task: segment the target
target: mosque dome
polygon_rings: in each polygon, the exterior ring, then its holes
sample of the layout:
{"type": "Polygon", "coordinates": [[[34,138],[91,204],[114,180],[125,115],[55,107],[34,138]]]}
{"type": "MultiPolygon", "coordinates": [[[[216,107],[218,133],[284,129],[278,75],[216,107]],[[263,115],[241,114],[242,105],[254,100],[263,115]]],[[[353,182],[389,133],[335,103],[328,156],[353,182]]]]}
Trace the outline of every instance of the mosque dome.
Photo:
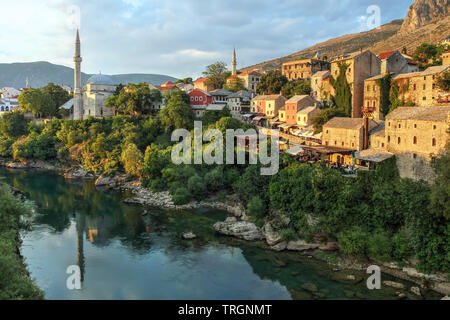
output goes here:
{"type": "Polygon", "coordinates": [[[88,79],[87,83],[97,85],[114,85],[114,84],[111,78],[105,75],[99,74],[97,74],[92,76],[88,79]]]}

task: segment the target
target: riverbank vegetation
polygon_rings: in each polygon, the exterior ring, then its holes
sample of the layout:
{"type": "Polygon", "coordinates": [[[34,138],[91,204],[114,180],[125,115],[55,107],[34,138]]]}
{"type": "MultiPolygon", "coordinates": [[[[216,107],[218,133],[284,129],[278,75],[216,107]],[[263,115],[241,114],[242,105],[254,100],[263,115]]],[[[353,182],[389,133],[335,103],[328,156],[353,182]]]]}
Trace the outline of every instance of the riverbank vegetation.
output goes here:
{"type": "MultiPolygon", "coordinates": [[[[204,199],[210,195],[236,194],[245,207],[251,220],[261,227],[267,220],[277,227],[285,240],[303,239],[307,240],[338,241],[341,252],[345,255],[380,261],[407,261],[414,257],[419,260],[418,268],[425,272],[450,272],[450,228],[448,208],[449,154],[433,161],[437,177],[435,185],[430,185],[425,182],[400,178],[394,160],[386,161],[374,171],[358,173],[356,178],[344,177],[338,172],[319,163],[315,165],[303,164],[284,154],[280,160],[280,171],[275,176],[261,176],[260,165],[174,165],[170,159],[173,144],[170,140],[171,131],[178,128],[192,130],[194,117],[184,93],[173,93],[167,99],[167,105],[158,116],[147,115],[121,116],[106,119],[70,120],[53,120],[44,125],[29,124],[18,114],[11,114],[0,119],[0,135],[4,138],[0,147],[0,156],[23,160],[35,158],[63,163],[67,165],[82,165],[85,169],[98,175],[105,174],[113,175],[118,171],[123,171],[141,180],[142,185],[155,191],[169,190],[175,204],[184,204],[190,201],[204,199]],[[280,222],[280,216],[287,216],[290,222],[286,225],[280,222]]],[[[226,110],[205,115],[202,129],[217,128],[223,132],[227,129],[247,129],[252,126],[231,118],[226,110]]]]}
{"type": "Polygon", "coordinates": [[[11,299],[17,300],[20,299],[44,299],[43,293],[30,278],[24,262],[19,252],[20,241],[19,236],[19,231],[28,228],[28,224],[24,221],[31,215],[31,211],[29,207],[21,201],[15,198],[10,191],[5,185],[0,184],[0,300],[11,299]]]}

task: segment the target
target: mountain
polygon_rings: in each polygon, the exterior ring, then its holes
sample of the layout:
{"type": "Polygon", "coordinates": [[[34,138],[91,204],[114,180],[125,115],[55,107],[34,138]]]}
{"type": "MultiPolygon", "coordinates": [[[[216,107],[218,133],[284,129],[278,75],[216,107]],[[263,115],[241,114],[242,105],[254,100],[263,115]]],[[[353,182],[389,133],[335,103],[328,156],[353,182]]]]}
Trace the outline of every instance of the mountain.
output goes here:
{"type": "Polygon", "coordinates": [[[361,48],[370,50],[376,54],[383,52],[395,50],[402,50],[405,46],[409,53],[414,52],[415,48],[424,42],[431,43],[436,43],[444,39],[450,35],[450,17],[449,12],[450,0],[416,0],[410,7],[404,20],[395,20],[376,29],[366,32],[347,35],[329,40],[286,56],[268,61],[242,69],[243,71],[256,70],[263,71],[275,69],[279,69],[282,63],[293,60],[313,57],[316,52],[321,52],[322,56],[332,57],[346,53],[356,52],[361,48]]]}
{"type": "Polygon", "coordinates": [[[331,39],[308,48],[283,57],[260,63],[240,70],[245,71],[258,69],[258,71],[263,71],[280,68],[282,63],[298,59],[311,58],[318,52],[325,56],[331,57],[357,51],[361,48],[365,48],[373,45],[392,36],[398,32],[402,26],[403,20],[395,20],[391,22],[380,27],[380,28],[365,32],[355,34],[351,34],[331,39]]]}
{"type": "Polygon", "coordinates": [[[449,8],[450,0],[416,0],[414,4],[410,6],[409,10],[402,26],[399,33],[406,33],[413,32],[425,25],[435,20],[449,15],[449,8]]]}
{"type": "MultiPolygon", "coordinates": [[[[57,84],[65,84],[73,87],[74,79],[74,72],[73,68],[52,64],[48,62],[33,62],[29,63],[22,63],[0,64],[0,88],[5,86],[17,88],[21,88],[26,86],[26,79],[28,76],[31,87],[38,88],[46,85],[50,82],[57,84]]],[[[119,75],[110,75],[111,79],[117,84],[121,83],[125,84],[129,83],[148,82],[155,85],[159,85],[167,81],[176,81],[177,79],[166,75],[152,74],[121,74],[119,75]]],[[[82,73],[82,82],[85,83],[91,75],[89,74],[82,73]]]]}

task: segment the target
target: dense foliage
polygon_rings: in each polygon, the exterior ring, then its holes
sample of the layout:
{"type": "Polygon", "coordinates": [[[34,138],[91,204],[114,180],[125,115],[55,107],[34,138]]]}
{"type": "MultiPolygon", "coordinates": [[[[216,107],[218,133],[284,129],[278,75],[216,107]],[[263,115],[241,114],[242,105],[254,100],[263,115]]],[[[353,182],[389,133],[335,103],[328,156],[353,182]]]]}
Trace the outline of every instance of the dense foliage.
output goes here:
{"type": "Polygon", "coordinates": [[[0,278],[0,300],[10,299],[14,300],[31,299],[44,299],[44,294],[35,284],[30,278],[23,259],[18,255],[19,239],[19,230],[28,228],[24,218],[31,216],[31,211],[29,207],[22,202],[13,197],[10,191],[5,186],[0,184],[0,278]]]}
{"type": "Polygon", "coordinates": [[[284,96],[288,99],[289,99],[296,95],[309,95],[311,92],[311,85],[310,81],[302,80],[303,79],[298,79],[296,80],[290,81],[284,85],[281,91],[283,95],[284,96]]]}
{"type": "Polygon", "coordinates": [[[332,95],[331,98],[333,104],[347,116],[351,116],[352,112],[352,95],[350,85],[347,80],[347,71],[349,67],[348,63],[343,62],[338,64],[339,70],[339,74],[337,78],[330,76],[330,83],[333,87],[335,91],[335,95],[332,95]]]}
{"type": "Polygon", "coordinates": [[[271,71],[263,75],[262,76],[258,85],[256,89],[256,92],[261,95],[266,94],[270,95],[273,94],[280,94],[284,86],[288,83],[288,79],[278,71],[271,71]]]}
{"type": "Polygon", "coordinates": [[[70,99],[70,96],[68,92],[59,86],[52,83],[50,83],[46,86],[38,89],[30,89],[21,93],[18,98],[20,106],[24,111],[32,113],[38,117],[54,117],[62,114],[58,108],[70,99]]]}

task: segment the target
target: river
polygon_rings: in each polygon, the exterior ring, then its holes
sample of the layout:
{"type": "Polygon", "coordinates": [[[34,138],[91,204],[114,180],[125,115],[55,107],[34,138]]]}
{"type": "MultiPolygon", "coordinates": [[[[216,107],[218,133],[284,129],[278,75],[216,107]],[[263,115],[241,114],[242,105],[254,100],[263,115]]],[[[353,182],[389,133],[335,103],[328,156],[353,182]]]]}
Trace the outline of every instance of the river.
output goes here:
{"type": "Polygon", "coordinates": [[[175,211],[147,208],[150,214],[143,216],[144,207],[124,205],[121,200],[130,195],[124,192],[97,190],[92,181],[67,181],[56,173],[41,171],[25,171],[0,169],[0,178],[5,182],[25,192],[36,208],[32,231],[22,232],[23,243],[21,250],[32,277],[40,288],[44,290],[47,299],[304,299],[397,299],[397,289],[384,287],[380,290],[368,290],[365,283],[366,274],[353,272],[357,281],[348,281],[344,272],[334,272],[325,264],[309,257],[289,252],[275,252],[264,250],[264,243],[251,243],[236,239],[217,235],[211,227],[215,222],[226,218],[227,212],[209,209],[175,211]],[[66,285],[67,268],[72,265],[79,265],[83,279],[81,290],[69,290],[66,285]],[[181,233],[190,229],[199,237],[193,240],[182,240],[181,233]]]}

